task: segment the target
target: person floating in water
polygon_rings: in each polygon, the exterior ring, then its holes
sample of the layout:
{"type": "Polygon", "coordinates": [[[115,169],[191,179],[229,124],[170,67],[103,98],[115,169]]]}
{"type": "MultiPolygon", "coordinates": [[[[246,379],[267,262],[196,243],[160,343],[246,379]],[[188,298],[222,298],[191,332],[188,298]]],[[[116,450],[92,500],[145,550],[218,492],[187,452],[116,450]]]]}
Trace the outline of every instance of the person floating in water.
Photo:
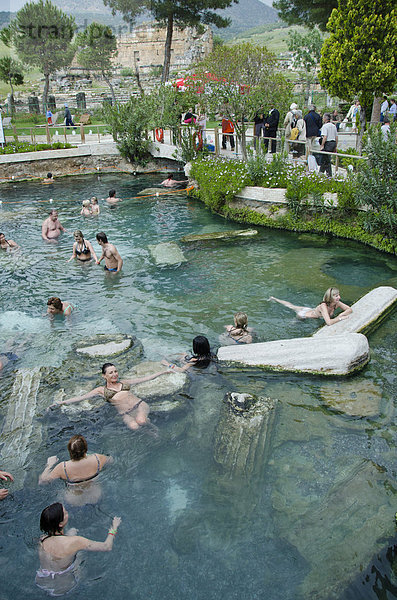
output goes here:
{"type": "Polygon", "coordinates": [[[81,435],[73,435],[70,439],[67,446],[71,460],[59,462],[57,456],[50,456],[47,460],[46,467],[39,477],[39,484],[48,483],[57,479],[62,479],[67,483],[68,487],[65,500],[70,504],[76,505],[80,506],[87,503],[94,504],[98,502],[101,496],[101,488],[97,481],[97,477],[106,464],[113,461],[112,457],[100,454],[87,454],[87,440],[81,435]]]}
{"type": "Polygon", "coordinates": [[[78,583],[76,572],[76,553],[82,550],[107,552],[112,550],[115,537],[121,522],[120,517],[114,517],[106,538],[103,542],[96,541],[77,535],[77,529],[71,528],[65,533],[65,528],[68,523],[68,513],[66,509],[61,503],[57,502],[48,506],[42,511],[40,519],[40,529],[46,534],[40,538],[39,547],[40,568],[37,572],[35,582],[38,587],[53,596],[62,596],[72,590],[78,583]]]}
{"type": "Polygon", "coordinates": [[[338,289],[330,286],[325,293],[322,301],[315,309],[301,306],[297,306],[287,301],[278,299],[272,296],[268,299],[277,302],[295,311],[296,315],[301,319],[314,318],[323,318],[326,324],[330,326],[340,321],[347,319],[352,312],[352,308],[340,301],[340,294],[338,289]],[[338,308],[344,311],[337,316],[333,318],[334,312],[338,308]]]}
{"type": "Polygon", "coordinates": [[[4,250],[10,250],[17,249],[20,247],[19,246],[14,240],[10,239],[6,239],[5,235],[4,233],[0,233],[0,248],[4,250]]]}
{"type": "Polygon", "coordinates": [[[58,213],[56,209],[52,209],[49,213],[49,217],[43,222],[42,227],[42,238],[46,241],[52,241],[57,240],[61,233],[62,232],[66,232],[66,230],[61,224],[58,218],[58,213]]]}
{"type": "Polygon", "coordinates": [[[173,174],[170,174],[167,179],[166,179],[160,184],[164,187],[168,187],[173,188],[171,187],[176,187],[180,188],[185,187],[188,182],[188,180],[177,180],[173,178],[173,174]]]}
{"type": "Polygon", "coordinates": [[[239,343],[243,343],[247,344],[252,343],[252,328],[248,328],[248,318],[246,313],[242,312],[238,312],[234,314],[234,325],[226,325],[225,328],[229,336],[234,342],[239,343]]]}
{"type": "Polygon", "coordinates": [[[91,199],[91,211],[92,215],[99,215],[100,213],[100,208],[99,206],[97,197],[93,196],[91,199]]]}
{"type": "Polygon", "coordinates": [[[75,259],[81,262],[88,262],[93,258],[96,262],[98,261],[97,257],[92,245],[89,241],[84,238],[83,233],[79,230],[74,231],[74,237],[75,241],[73,245],[73,252],[71,258],[67,261],[69,262],[75,259]]]}
{"type": "Polygon", "coordinates": [[[105,266],[103,270],[113,272],[120,272],[123,265],[123,261],[115,246],[113,244],[109,243],[106,235],[103,231],[95,235],[98,243],[102,248],[102,255],[100,259],[95,262],[99,265],[104,258],[105,260],[105,266]]]}
{"type": "Polygon", "coordinates": [[[42,183],[46,184],[50,184],[54,183],[53,173],[49,172],[48,171],[47,176],[43,181],[42,183]]]}
{"type": "Polygon", "coordinates": [[[60,314],[64,316],[69,316],[75,307],[71,303],[66,301],[62,301],[57,297],[50,297],[47,302],[47,314],[53,315],[60,314]]]}
{"type": "MultiPolygon", "coordinates": [[[[5,471],[0,470],[0,480],[5,481],[8,479],[12,482],[14,480],[13,476],[9,473],[5,471]]],[[[7,488],[1,488],[0,491],[0,500],[4,500],[8,495],[9,491],[7,488]]]]}
{"type": "Polygon", "coordinates": [[[217,360],[215,355],[211,351],[209,341],[205,336],[199,335],[194,338],[192,343],[193,349],[193,355],[187,355],[183,358],[185,364],[181,367],[164,359],[161,362],[171,370],[174,370],[182,373],[192,367],[203,368],[208,367],[211,362],[217,360]]]}
{"type": "Polygon", "coordinates": [[[105,385],[98,387],[91,391],[85,394],[55,403],[49,408],[79,402],[85,399],[97,396],[101,396],[108,402],[114,405],[127,427],[133,430],[137,430],[142,426],[151,424],[148,418],[150,409],[148,404],[133,394],[131,387],[137,384],[152,380],[169,372],[167,371],[161,371],[145,377],[119,380],[119,375],[115,366],[111,363],[105,363],[102,367],[102,375],[105,380],[105,385]]]}
{"type": "Polygon", "coordinates": [[[122,202],[122,199],[116,197],[116,190],[113,189],[109,191],[109,195],[106,201],[109,205],[115,205],[120,202],[122,202]]]}
{"type": "Polygon", "coordinates": [[[90,200],[87,199],[82,202],[82,208],[80,214],[83,216],[92,216],[91,204],[90,200]]]}

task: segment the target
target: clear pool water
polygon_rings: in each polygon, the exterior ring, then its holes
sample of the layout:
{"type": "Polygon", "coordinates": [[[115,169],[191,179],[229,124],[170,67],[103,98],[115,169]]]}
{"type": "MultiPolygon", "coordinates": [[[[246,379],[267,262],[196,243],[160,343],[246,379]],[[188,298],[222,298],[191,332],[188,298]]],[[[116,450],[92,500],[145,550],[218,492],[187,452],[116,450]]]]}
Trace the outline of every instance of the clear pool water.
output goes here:
{"type": "MultiPolygon", "coordinates": [[[[103,497],[99,505],[70,509],[70,523],[88,537],[103,539],[113,513],[124,519],[112,553],[84,556],[82,580],[70,597],[151,600],[285,599],[314,598],[366,599],[395,597],[396,581],[391,567],[396,484],[395,371],[397,314],[393,313],[370,338],[371,362],[360,374],[342,381],[225,367],[191,374],[183,411],[155,418],[160,439],[129,432],[110,406],[73,417],[60,412],[47,414],[42,409],[55,394],[51,381],[41,378],[37,413],[33,419],[22,487],[16,481],[11,497],[0,504],[2,588],[0,598],[43,598],[43,593],[34,586],[41,508],[63,496],[62,484],[39,488],[36,481],[49,455],[66,458],[66,442],[77,431],[87,437],[90,450],[113,454],[116,463],[103,475],[103,497]],[[227,391],[249,392],[279,400],[263,454],[257,457],[255,476],[227,477],[213,459],[227,391]],[[347,414],[331,401],[344,395],[377,406],[365,416],[347,414]],[[354,545],[364,564],[354,563],[354,545]]],[[[0,350],[9,339],[21,359],[6,369],[0,380],[0,408],[3,424],[8,415],[18,370],[46,367],[47,373],[64,365],[66,392],[77,380],[64,362],[76,340],[99,333],[126,332],[142,341],[145,359],[156,360],[189,350],[194,335],[206,334],[215,350],[225,324],[231,323],[234,311],[246,311],[260,341],[312,334],[318,325],[315,321],[299,322],[289,310],[266,301],[271,294],[304,305],[316,305],[329,285],[340,286],[343,300],[350,304],[377,285],[397,285],[397,259],[353,243],[261,229],[255,239],[180,244],[183,235],[242,228],[209,213],[199,202],[182,194],[127,200],[112,210],[102,204],[99,218],[80,217],[81,201],[94,194],[102,199],[113,186],[120,198],[133,198],[139,190],[159,184],[163,175],[130,176],[110,174],[60,179],[52,186],[30,183],[1,186],[0,229],[22,246],[21,255],[0,254],[0,350]],[[100,267],[69,262],[73,238],[66,234],[52,246],[41,241],[40,228],[50,206],[58,208],[61,222],[70,232],[80,228],[99,253],[94,233],[104,230],[125,261],[121,275],[106,274],[100,267]],[[147,246],[166,241],[178,241],[188,261],[180,266],[159,267],[154,264],[147,246]],[[48,319],[45,315],[47,297],[56,295],[79,306],[70,319],[48,319]]],[[[2,458],[10,441],[3,436],[2,458]]]]}

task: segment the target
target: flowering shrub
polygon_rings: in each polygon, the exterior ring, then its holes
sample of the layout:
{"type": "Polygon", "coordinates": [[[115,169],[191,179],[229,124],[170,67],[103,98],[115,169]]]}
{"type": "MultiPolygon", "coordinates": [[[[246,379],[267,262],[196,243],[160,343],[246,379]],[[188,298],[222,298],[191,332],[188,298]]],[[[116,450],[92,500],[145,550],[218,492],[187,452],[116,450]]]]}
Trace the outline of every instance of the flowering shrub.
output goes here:
{"type": "Polygon", "coordinates": [[[247,185],[252,185],[253,183],[247,171],[246,164],[242,162],[219,157],[209,156],[196,160],[192,165],[190,176],[198,182],[200,190],[200,197],[210,209],[217,212],[230,201],[234,198],[237,193],[247,185]]]}
{"type": "Polygon", "coordinates": [[[44,150],[65,149],[74,147],[71,144],[58,142],[51,144],[33,144],[26,142],[13,142],[7,144],[4,148],[0,148],[0,154],[9,154],[31,152],[44,150]]]}

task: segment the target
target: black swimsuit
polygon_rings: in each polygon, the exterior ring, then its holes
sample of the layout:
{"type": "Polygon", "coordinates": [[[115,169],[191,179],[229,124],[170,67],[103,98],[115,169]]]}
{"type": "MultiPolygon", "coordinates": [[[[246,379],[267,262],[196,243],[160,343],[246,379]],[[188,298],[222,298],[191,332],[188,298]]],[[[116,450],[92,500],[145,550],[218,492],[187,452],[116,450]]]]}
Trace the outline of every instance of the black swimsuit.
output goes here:
{"type": "Polygon", "coordinates": [[[81,259],[78,257],[82,254],[86,256],[90,254],[91,253],[89,248],[86,246],[85,241],[83,241],[83,245],[81,250],[78,250],[78,244],[76,244],[76,248],[75,250],[76,256],[78,260],[82,260],[84,261],[86,259],[81,259]]]}
{"type": "Polygon", "coordinates": [[[91,476],[88,477],[80,480],[70,480],[66,469],[66,462],[63,463],[65,476],[66,476],[66,482],[69,484],[78,484],[89,481],[96,477],[99,474],[100,470],[100,462],[98,457],[95,453],[94,457],[95,455],[97,462],[97,469],[96,473],[91,476]]]}

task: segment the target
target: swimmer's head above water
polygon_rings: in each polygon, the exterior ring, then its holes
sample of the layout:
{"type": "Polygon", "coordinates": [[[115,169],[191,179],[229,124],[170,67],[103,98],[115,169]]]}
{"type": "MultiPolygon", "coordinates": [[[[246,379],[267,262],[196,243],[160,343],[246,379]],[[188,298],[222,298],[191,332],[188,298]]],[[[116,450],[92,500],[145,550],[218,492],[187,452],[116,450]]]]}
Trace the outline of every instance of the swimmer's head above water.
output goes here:
{"type": "Polygon", "coordinates": [[[207,356],[211,355],[210,345],[208,340],[205,336],[199,335],[200,336],[196,336],[193,340],[193,352],[195,356],[207,356]]]}
{"type": "Polygon", "coordinates": [[[79,435],[75,435],[70,438],[67,446],[71,460],[78,461],[85,457],[88,449],[86,440],[83,436],[79,435]]]}
{"type": "Polygon", "coordinates": [[[333,303],[337,303],[340,299],[340,293],[338,288],[334,287],[329,287],[326,291],[323,298],[323,302],[325,302],[328,306],[333,303]]]}
{"type": "Polygon", "coordinates": [[[82,202],[82,206],[85,208],[89,207],[91,203],[90,200],[87,199],[82,202]]]}
{"type": "Polygon", "coordinates": [[[42,511],[40,519],[40,529],[49,536],[54,536],[58,534],[62,534],[62,531],[68,520],[68,514],[66,510],[62,504],[57,502],[48,506],[42,511]]]}
{"type": "Polygon", "coordinates": [[[247,328],[248,320],[247,314],[243,312],[239,311],[234,314],[234,322],[236,327],[241,329],[245,329],[247,328]]]}
{"type": "Polygon", "coordinates": [[[51,314],[55,314],[63,311],[63,307],[62,302],[59,297],[50,297],[47,302],[47,312],[51,314]]]}
{"type": "Polygon", "coordinates": [[[104,232],[100,232],[96,234],[96,238],[98,242],[98,243],[103,244],[107,244],[108,242],[107,236],[104,232]]]}

